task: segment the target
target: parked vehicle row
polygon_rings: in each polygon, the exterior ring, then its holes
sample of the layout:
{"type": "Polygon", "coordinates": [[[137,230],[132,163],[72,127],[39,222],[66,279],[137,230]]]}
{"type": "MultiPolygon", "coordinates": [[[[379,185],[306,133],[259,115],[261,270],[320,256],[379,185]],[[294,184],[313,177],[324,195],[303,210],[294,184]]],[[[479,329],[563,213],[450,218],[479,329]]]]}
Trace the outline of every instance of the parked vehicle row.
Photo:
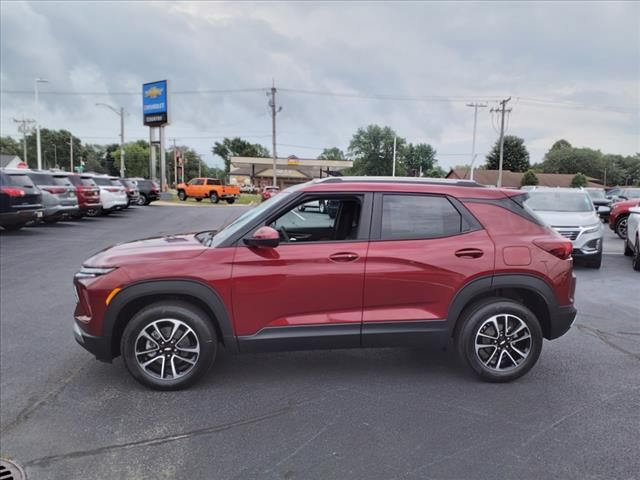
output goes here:
{"type": "Polygon", "coordinates": [[[1,203],[0,216],[0,225],[7,230],[18,230],[30,222],[41,221],[51,224],[63,219],[77,219],[86,216],[106,215],[114,211],[127,208],[131,205],[145,205],[158,198],[159,188],[155,183],[147,180],[124,179],[117,177],[87,173],[78,173],[24,169],[3,169],[1,173],[0,194],[1,203]]]}

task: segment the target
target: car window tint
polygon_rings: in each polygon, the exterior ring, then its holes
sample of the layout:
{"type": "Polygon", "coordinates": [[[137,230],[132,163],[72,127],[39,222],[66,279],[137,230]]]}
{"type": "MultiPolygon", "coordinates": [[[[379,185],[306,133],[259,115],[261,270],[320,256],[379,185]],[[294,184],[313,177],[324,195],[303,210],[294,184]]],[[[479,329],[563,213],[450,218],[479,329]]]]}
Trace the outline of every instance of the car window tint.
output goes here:
{"type": "Polygon", "coordinates": [[[81,185],[88,186],[93,186],[97,185],[93,179],[91,178],[81,178],[80,181],[81,185]]]}
{"type": "Polygon", "coordinates": [[[10,174],[10,183],[13,185],[25,187],[33,187],[34,183],[28,175],[22,174],[10,174]]]}
{"type": "Polygon", "coordinates": [[[111,181],[109,178],[99,177],[95,177],[94,180],[97,185],[104,186],[109,186],[111,185],[111,181]]]}
{"type": "Polygon", "coordinates": [[[203,179],[194,179],[189,183],[192,185],[203,185],[203,179]]]}
{"type": "Polygon", "coordinates": [[[52,185],[56,185],[56,183],[52,175],[40,174],[30,174],[31,179],[32,179],[34,184],[39,185],[48,186],[52,185]]]}
{"type": "Polygon", "coordinates": [[[219,180],[215,179],[207,179],[207,185],[219,185],[221,184],[219,180]]]}
{"type": "Polygon", "coordinates": [[[461,232],[461,215],[445,197],[431,196],[396,195],[384,195],[383,202],[381,240],[390,240],[422,239],[454,235],[461,232]]]}
{"type": "Polygon", "coordinates": [[[69,178],[65,176],[54,176],[54,181],[56,185],[67,186],[73,186],[73,184],[69,178]]]}

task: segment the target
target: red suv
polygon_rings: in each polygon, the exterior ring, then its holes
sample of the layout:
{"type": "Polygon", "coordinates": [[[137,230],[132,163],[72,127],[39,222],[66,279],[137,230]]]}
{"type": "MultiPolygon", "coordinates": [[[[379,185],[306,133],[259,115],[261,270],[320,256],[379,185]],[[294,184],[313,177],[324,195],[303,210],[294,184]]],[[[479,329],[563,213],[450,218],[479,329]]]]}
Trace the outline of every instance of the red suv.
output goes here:
{"type": "Polygon", "coordinates": [[[610,214],[609,215],[609,223],[610,229],[614,231],[621,239],[626,240],[627,226],[631,208],[640,205],[640,199],[632,199],[618,202],[612,205],[610,214]]]}
{"type": "Polygon", "coordinates": [[[75,339],[100,360],[108,361],[121,354],[130,373],[143,384],[158,389],[177,389],[192,383],[212,365],[219,345],[233,352],[276,351],[298,349],[372,347],[454,342],[464,362],[484,380],[502,382],[521,377],[537,362],[544,338],[555,339],[568,331],[576,316],[573,300],[575,285],[571,255],[572,243],[548,228],[523,203],[528,193],[480,187],[469,181],[412,180],[350,177],[318,180],[292,187],[247,212],[222,230],[141,240],[108,248],[86,261],[74,281],[78,297],[74,327],[75,339]],[[336,203],[336,215],[298,207],[321,201],[336,203]]]}

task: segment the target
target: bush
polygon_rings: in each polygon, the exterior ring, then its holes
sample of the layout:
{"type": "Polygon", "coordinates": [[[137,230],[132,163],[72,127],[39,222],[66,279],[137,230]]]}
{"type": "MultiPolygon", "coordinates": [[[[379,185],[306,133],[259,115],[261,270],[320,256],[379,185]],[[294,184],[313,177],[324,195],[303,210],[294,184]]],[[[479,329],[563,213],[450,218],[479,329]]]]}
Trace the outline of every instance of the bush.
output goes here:
{"type": "Polygon", "coordinates": [[[579,172],[572,178],[571,184],[570,186],[574,188],[585,187],[587,184],[587,179],[585,175],[579,172]]]}
{"type": "Polygon", "coordinates": [[[539,180],[534,171],[530,170],[528,170],[523,176],[521,180],[521,186],[523,186],[534,185],[534,186],[539,184],[539,180]]]}

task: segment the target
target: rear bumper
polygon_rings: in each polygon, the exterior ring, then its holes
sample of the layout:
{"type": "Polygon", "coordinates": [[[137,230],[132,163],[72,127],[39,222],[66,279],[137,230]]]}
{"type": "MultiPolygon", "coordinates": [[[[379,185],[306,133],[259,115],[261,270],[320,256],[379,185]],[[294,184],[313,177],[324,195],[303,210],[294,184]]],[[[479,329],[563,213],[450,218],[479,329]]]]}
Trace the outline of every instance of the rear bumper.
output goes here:
{"type": "Polygon", "coordinates": [[[93,336],[87,333],[79,326],[77,321],[74,320],[73,327],[73,332],[75,340],[84,348],[95,356],[98,360],[111,363],[112,359],[110,344],[110,337],[99,337],[93,336]]]}
{"type": "Polygon", "coordinates": [[[58,205],[50,207],[46,207],[44,212],[44,216],[49,218],[50,217],[62,217],[66,215],[73,215],[79,213],[79,208],[77,204],[73,205],[66,206],[62,205],[58,205]]]}
{"type": "Polygon", "coordinates": [[[554,312],[551,313],[550,330],[548,339],[550,340],[558,338],[568,332],[575,320],[577,313],[576,309],[572,304],[567,306],[557,307],[554,312]]]}
{"type": "Polygon", "coordinates": [[[38,209],[20,210],[3,213],[0,214],[0,225],[14,225],[28,222],[34,220],[38,218],[42,218],[43,214],[43,210],[39,207],[38,209]]]}

